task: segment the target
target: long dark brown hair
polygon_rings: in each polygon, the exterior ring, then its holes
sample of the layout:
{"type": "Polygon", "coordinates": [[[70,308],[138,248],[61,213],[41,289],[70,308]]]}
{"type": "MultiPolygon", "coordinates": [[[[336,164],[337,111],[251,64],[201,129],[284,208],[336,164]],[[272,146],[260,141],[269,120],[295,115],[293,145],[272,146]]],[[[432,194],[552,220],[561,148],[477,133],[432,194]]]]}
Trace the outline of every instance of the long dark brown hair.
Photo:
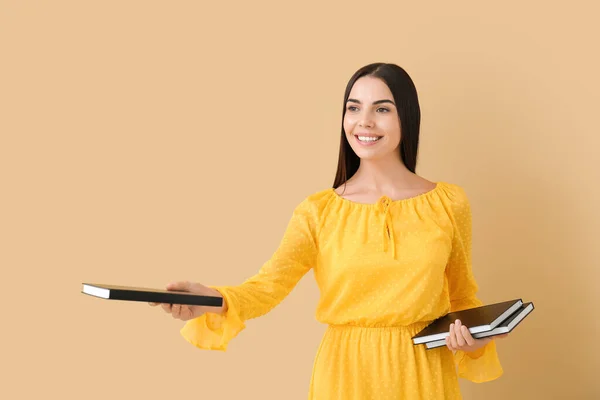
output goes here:
{"type": "Polygon", "coordinates": [[[347,84],[343,102],[342,123],[339,154],[337,170],[333,185],[335,189],[352,177],[358,169],[360,163],[360,159],[350,146],[343,127],[343,121],[346,111],[346,103],[353,86],[358,79],[365,76],[371,76],[381,79],[389,88],[393,96],[400,122],[401,134],[399,149],[399,156],[408,170],[415,173],[417,161],[420,125],[420,108],[416,88],[412,80],[406,71],[398,65],[387,63],[372,63],[361,68],[354,73],[347,84]]]}

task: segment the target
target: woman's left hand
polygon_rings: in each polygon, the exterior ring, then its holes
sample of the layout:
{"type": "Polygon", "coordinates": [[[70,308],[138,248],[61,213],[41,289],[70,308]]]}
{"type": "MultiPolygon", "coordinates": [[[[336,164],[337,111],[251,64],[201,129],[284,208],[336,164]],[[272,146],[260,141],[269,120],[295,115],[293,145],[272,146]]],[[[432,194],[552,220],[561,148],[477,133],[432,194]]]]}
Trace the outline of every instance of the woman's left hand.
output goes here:
{"type": "Polygon", "coordinates": [[[454,324],[450,325],[449,335],[446,339],[446,345],[450,350],[455,351],[459,350],[467,352],[471,352],[479,349],[487,344],[492,340],[500,338],[504,338],[508,336],[508,334],[497,335],[497,336],[478,339],[473,338],[467,327],[462,325],[461,321],[457,319],[454,324]]]}

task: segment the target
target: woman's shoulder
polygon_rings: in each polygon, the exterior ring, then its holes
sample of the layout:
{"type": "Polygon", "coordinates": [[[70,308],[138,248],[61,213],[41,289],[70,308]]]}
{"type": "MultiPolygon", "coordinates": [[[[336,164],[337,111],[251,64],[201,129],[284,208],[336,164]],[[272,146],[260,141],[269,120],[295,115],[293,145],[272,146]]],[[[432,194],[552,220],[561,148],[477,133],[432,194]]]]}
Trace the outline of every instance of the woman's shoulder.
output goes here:
{"type": "Polygon", "coordinates": [[[442,182],[440,187],[442,195],[439,197],[443,202],[447,204],[448,208],[454,216],[459,216],[470,215],[471,209],[470,199],[467,190],[463,185],[456,183],[442,182]]]}
{"type": "Polygon", "coordinates": [[[333,198],[334,193],[332,188],[322,188],[315,191],[309,192],[301,201],[298,207],[308,208],[318,213],[322,211],[333,198]]]}
{"type": "Polygon", "coordinates": [[[320,189],[310,192],[299,199],[296,204],[294,208],[294,213],[299,213],[307,215],[311,215],[313,217],[319,218],[325,208],[331,199],[332,189],[327,188],[325,189],[320,189]]]}
{"type": "Polygon", "coordinates": [[[451,200],[461,202],[468,201],[468,195],[466,190],[464,186],[460,184],[451,182],[439,181],[441,182],[436,182],[438,186],[445,195],[451,200]]]}

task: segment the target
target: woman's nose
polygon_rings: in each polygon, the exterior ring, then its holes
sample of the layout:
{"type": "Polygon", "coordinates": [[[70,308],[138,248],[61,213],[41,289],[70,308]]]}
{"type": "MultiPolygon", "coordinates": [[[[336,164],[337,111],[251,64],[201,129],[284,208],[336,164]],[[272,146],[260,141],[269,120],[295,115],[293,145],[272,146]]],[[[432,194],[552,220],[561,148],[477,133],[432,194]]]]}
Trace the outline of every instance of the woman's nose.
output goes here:
{"type": "Polygon", "coordinates": [[[359,126],[362,127],[372,127],[373,125],[373,124],[372,120],[365,117],[359,121],[359,126]]]}

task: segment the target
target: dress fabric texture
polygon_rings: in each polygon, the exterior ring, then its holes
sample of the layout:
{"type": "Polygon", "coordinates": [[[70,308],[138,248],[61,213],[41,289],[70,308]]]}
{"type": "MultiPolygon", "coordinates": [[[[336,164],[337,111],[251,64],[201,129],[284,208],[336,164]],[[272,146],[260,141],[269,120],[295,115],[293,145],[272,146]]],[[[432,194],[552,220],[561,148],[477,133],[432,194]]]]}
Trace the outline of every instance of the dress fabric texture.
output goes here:
{"type": "Polygon", "coordinates": [[[226,350],[229,342],[245,328],[245,321],[266,314],[283,300],[306,273],[312,270],[320,291],[315,319],[328,325],[315,357],[308,395],[309,400],[365,400],[369,399],[414,400],[461,399],[458,377],[480,383],[498,378],[503,372],[493,340],[474,353],[454,352],[445,347],[427,350],[424,345],[413,345],[411,337],[433,320],[448,312],[483,305],[477,296],[478,287],[472,269],[472,214],[466,191],[457,184],[438,182],[433,190],[410,198],[395,200],[383,195],[373,204],[355,202],[341,196],[330,188],[310,194],[295,207],[281,241],[273,255],[254,275],[236,286],[212,286],[224,296],[229,308],[224,315],[208,313],[186,322],[180,333],[188,342],[201,349],[226,350]]]}

